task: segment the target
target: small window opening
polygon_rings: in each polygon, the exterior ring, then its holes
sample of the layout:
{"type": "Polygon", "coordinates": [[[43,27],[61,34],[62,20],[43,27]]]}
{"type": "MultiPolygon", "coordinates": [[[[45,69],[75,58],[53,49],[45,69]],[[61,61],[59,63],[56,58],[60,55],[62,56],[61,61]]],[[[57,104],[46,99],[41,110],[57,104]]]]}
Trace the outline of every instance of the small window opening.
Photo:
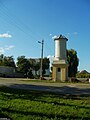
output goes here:
{"type": "Polygon", "coordinates": [[[62,69],[58,68],[58,72],[62,71],[60,70],[62,69]]]}

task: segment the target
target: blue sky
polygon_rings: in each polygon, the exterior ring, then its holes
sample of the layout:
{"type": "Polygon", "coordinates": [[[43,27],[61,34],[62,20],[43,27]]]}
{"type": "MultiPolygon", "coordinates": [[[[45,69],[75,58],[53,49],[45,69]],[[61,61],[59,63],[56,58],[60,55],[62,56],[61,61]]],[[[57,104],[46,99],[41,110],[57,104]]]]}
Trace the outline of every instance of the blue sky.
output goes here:
{"type": "Polygon", "coordinates": [[[42,41],[43,38],[44,40],[44,56],[53,56],[54,54],[54,42],[52,38],[52,37],[61,35],[62,34],[68,38],[67,48],[76,50],[79,58],[80,63],[79,64],[79,70],[87,69],[90,73],[90,22],[90,0],[0,0],[0,54],[5,54],[3,55],[9,56],[13,55],[15,59],[19,56],[24,55],[27,57],[34,57],[32,58],[40,57],[41,45],[37,43],[39,42],[37,41],[42,41]]]}

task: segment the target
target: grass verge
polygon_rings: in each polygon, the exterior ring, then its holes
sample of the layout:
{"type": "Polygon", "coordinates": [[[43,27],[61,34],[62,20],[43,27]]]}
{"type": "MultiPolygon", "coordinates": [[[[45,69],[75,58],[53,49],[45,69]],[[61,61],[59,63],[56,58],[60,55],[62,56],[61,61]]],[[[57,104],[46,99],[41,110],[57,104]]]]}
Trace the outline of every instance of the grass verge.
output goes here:
{"type": "Polygon", "coordinates": [[[69,120],[70,119],[74,120],[78,119],[83,120],[90,119],[90,96],[79,96],[63,95],[51,93],[47,92],[35,91],[19,90],[6,87],[0,87],[0,118],[9,118],[12,120],[62,120],[64,119],[69,120]]]}

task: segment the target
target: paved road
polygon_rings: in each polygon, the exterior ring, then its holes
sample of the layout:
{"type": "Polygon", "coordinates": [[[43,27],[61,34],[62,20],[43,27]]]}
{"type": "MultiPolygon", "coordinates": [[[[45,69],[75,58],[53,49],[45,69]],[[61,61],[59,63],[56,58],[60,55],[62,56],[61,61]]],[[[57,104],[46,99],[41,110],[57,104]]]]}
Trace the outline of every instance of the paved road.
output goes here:
{"type": "Polygon", "coordinates": [[[6,79],[0,78],[0,86],[4,86],[2,85],[7,86],[13,88],[19,89],[32,90],[37,90],[46,91],[58,93],[62,94],[66,94],[79,95],[90,95],[90,84],[76,83],[54,83],[38,82],[28,81],[25,79],[20,79],[10,78],[6,79]]]}

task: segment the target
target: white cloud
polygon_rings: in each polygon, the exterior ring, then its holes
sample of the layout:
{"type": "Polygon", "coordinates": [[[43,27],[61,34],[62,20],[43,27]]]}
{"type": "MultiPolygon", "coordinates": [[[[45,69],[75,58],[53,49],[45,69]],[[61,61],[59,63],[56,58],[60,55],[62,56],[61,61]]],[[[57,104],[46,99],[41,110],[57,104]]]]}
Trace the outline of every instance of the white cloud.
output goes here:
{"type": "Polygon", "coordinates": [[[47,58],[51,58],[51,55],[48,55],[47,58]]]}
{"type": "Polygon", "coordinates": [[[55,35],[51,38],[54,39],[58,37],[55,35]]]}
{"type": "Polygon", "coordinates": [[[49,34],[49,36],[52,36],[52,34],[49,34]]]}
{"type": "Polygon", "coordinates": [[[0,54],[4,54],[5,52],[4,48],[2,46],[0,49],[0,54]]]}
{"type": "Polygon", "coordinates": [[[70,35],[70,33],[68,33],[67,32],[66,37],[69,37],[70,35]]]}
{"type": "Polygon", "coordinates": [[[14,45],[10,45],[10,46],[5,47],[5,50],[9,50],[14,48],[15,46],[14,45]]]}
{"type": "Polygon", "coordinates": [[[47,58],[53,59],[55,57],[53,55],[51,56],[52,55],[48,55],[47,58]]]}
{"type": "Polygon", "coordinates": [[[2,33],[4,34],[0,34],[0,38],[11,38],[13,36],[7,33],[2,33]]]}
{"type": "Polygon", "coordinates": [[[49,58],[50,62],[50,66],[52,66],[52,63],[54,59],[54,56],[52,55],[48,55],[47,58],[49,58]]]}
{"type": "Polygon", "coordinates": [[[13,45],[9,45],[11,46],[1,47],[0,48],[0,54],[4,54],[5,52],[10,50],[14,48],[16,46],[13,45]]]}
{"type": "Polygon", "coordinates": [[[75,35],[78,35],[78,33],[76,32],[72,33],[75,35]]]}

